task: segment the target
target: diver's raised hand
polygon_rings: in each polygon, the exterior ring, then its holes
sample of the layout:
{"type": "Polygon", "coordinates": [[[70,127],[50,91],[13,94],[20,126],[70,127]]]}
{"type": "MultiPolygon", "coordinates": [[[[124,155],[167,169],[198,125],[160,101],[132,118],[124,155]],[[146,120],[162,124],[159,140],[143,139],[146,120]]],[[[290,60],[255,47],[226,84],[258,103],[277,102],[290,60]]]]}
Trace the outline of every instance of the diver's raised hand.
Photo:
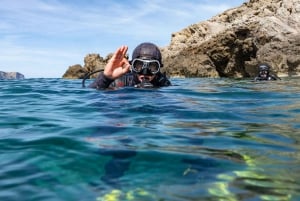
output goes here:
{"type": "Polygon", "coordinates": [[[104,75],[109,78],[114,80],[115,79],[116,79],[127,73],[130,69],[130,65],[128,61],[125,57],[126,54],[128,49],[128,46],[120,46],[115,52],[109,61],[106,65],[104,71],[104,75]]]}

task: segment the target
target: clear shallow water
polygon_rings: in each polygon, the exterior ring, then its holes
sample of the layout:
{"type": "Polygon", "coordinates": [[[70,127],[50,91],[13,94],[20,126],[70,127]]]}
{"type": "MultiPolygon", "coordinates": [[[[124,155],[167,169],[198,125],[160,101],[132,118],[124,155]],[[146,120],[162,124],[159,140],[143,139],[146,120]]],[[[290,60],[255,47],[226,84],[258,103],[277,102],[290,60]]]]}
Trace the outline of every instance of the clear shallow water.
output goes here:
{"type": "Polygon", "coordinates": [[[28,79],[16,81],[0,81],[0,200],[13,201],[25,200],[36,201],[81,200],[85,201],[140,200],[176,201],[213,200],[248,200],[300,200],[300,92],[300,79],[286,79],[274,82],[253,82],[249,80],[214,79],[172,79],[173,86],[159,89],[149,90],[127,88],[111,91],[100,91],[81,87],[81,80],[47,79],[28,79]]]}

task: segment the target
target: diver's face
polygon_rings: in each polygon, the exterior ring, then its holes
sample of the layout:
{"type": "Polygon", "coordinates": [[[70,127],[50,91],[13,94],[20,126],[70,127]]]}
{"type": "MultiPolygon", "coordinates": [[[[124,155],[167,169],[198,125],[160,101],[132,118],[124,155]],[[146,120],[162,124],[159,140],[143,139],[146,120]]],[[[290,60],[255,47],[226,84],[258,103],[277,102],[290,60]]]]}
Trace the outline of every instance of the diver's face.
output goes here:
{"type": "Polygon", "coordinates": [[[135,74],[136,72],[139,81],[142,82],[150,82],[155,78],[156,74],[160,72],[160,62],[157,60],[149,59],[145,59],[137,58],[132,61],[131,69],[135,74]]]}
{"type": "Polygon", "coordinates": [[[268,71],[264,70],[263,70],[259,72],[260,77],[265,78],[268,76],[268,71]]]}
{"type": "Polygon", "coordinates": [[[145,80],[149,81],[150,83],[155,77],[155,75],[148,75],[138,74],[137,76],[139,81],[142,82],[145,80]]]}

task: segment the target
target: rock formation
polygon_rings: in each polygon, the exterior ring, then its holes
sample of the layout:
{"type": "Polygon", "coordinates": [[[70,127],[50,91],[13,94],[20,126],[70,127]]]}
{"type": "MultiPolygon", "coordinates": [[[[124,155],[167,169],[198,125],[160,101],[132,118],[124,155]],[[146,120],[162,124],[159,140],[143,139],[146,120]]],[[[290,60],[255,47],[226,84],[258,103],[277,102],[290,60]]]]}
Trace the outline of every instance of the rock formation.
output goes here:
{"type": "MultiPolygon", "coordinates": [[[[262,62],[269,63],[272,67],[273,72],[279,76],[300,76],[300,0],[250,0],[236,8],[230,9],[205,21],[191,25],[178,32],[172,34],[171,39],[171,43],[166,47],[162,48],[162,53],[164,66],[161,71],[166,71],[170,76],[193,77],[255,77],[257,70],[257,65],[262,62]]],[[[74,66],[70,67],[63,77],[68,78],[82,78],[86,72],[90,72],[97,69],[102,68],[110,57],[103,59],[96,54],[86,56],[84,67],[74,66]]]]}
{"type": "Polygon", "coordinates": [[[167,47],[163,48],[162,53],[167,72],[172,76],[199,77],[254,77],[257,72],[257,64],[263,62],[267,62],[273,67],[273,71],[280,76],[295,75],[300,75],[300,4],[300,0],[251,0],[239,7],[229,10],[206,21],[194,24],[176,33],[172,33],[171,44],[167,47]]]}
{"type": "Polygon", "coordinates": [[[25,76],[22,74],[18,72],[6,72],[0,71],[0,80],[7,79],[25,79],[25,76]]]}
{"type": "MultiPolygon", "coordinates": [[[[98,54],[89,54],[85,56],[84,61],[84,65],[83,67],[79,64],[74,65],[70,66],[63,76],[63,78],[74,79],[78,79],[76,78],[83,79],[87,74],[99,69],[104,69],[104,67],[108,60],[111,58],[112,54],[110,54],[104,59],[98,54]]],[[[90,77],[91,78],[93,78],[97,76],[97,74],[95,74],[90,77]]]]}

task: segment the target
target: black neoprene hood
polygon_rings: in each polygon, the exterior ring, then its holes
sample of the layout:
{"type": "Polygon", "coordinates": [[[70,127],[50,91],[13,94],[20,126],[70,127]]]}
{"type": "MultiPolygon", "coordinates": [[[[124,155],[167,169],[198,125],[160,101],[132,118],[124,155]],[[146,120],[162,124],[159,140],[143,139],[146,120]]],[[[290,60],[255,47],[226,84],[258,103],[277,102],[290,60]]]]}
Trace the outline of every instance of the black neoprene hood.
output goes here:
{"type": "Polygon", "coordinates": [[[132,56],[132,60],[137,59],[135,58],[148,59],[153,59],[158,60],[162,68],[162,58],[161,53],[158,47],[154,44],[149,42],[145,42],[138,45],[134,50],[132,56]]]}
{"type": "Polygon", "coordinates": [[[264,64],[259,64],[259,68],[258,66],[259,70],[260,71],[269,71],[270,70],[270,66],[267,64],[262,63],[264,64]]]}

